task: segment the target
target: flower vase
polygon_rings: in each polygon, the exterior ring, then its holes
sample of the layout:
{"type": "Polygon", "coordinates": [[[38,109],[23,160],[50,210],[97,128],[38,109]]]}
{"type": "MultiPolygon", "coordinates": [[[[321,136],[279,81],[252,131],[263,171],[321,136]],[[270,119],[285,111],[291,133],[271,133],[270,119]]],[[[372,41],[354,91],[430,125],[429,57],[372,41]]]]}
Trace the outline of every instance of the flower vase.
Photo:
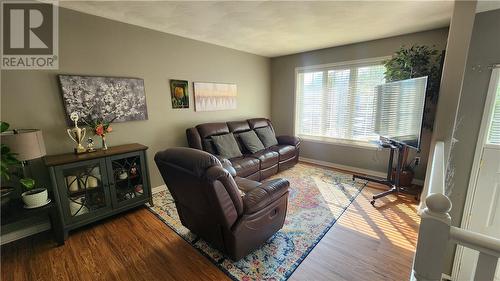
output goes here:
{"type": "Polygon", "coordinates": [[[106,140],[105,135],[100,136],[102,137],[102,150],[107,150],[108,148],[106,142],[106,140]]]}

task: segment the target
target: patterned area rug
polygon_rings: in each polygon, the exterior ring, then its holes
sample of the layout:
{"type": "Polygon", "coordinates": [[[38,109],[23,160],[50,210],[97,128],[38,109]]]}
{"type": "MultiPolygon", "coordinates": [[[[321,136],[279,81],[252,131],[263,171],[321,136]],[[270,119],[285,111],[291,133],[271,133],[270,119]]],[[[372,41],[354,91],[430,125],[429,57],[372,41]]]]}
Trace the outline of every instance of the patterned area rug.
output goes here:
{"type": "Polygon", "coordinates": [[[189,243],[207,257],[230,277],[234,280],[286,280],[338,219],[367,183],[359,180],[352,181],[352,175],[316,166],[299,163],[294,167],[275,176],[287,179],[290,183],[290,189],[288,209],[284,227],[272,237],[260,248],[238,262],[233,262],[218,251],[212,248],[204,240],[199,239],[180,223],[171,195],[166,190],[153,194],[154,206],[149,209],[171,228],[189,243]]]}

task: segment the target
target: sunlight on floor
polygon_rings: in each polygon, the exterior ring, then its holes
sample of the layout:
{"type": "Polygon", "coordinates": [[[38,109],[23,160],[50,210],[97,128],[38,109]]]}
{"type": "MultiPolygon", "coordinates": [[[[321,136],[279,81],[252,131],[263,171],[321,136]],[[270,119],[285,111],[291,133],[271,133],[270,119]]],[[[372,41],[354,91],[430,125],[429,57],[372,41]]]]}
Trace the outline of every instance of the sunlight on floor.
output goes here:
{"type": "Polygon", "coordinates": [[[332,184],[324,181],[318,178],[314,178],[315,185],[321,194],[324,201],[327,205],[331,212],[337,217],[339,217],[345,206],[349,203],[348,199],[344,196],[340,196],[335,194],[336,193],[343,192],[336,188],[332,189],[332,184]],[[344,202],[340,202],[341,199],[344,202]]]}
{"type": "MultiPolygon", "coordinates": [[[[377,204],[374,208],[369,202],[373,193],[378,193],[378,190],[366,187],[370,192],[362,192],[355,201],[340,218],[337,223],[358,233],[378,240],[382,239],[396,246],[413,252],[415,249],[420,219],[416,212],[416,203],[410,198],[391,196],[377,200],[377,204]]],[[[342,196],[336,196],[335,192],[344,192],[341,190],[331,188],[331,183],[325,181],[320,178],[314,178],[315,185],[321,194],[331,212],[337,216],[339,216],[342,210],[338,207],[347,203],[338,201],[348,197],[342,196]]]]}
{"type": "Polygon", "coordinates": [[[414,203],[409,202],[404,199],[396,199],[393,195],[387,199],[378,200],[377,207],[370,206],[370,194],[363,193],[359,199],[353,204],[349,208],[338,223],[343,226],[364,235],[379,239],[383,239],[388,241],[394,245],[407,250],[414,251],[415,249],[418,232],[419,217],[413,207],[414,203]]]}

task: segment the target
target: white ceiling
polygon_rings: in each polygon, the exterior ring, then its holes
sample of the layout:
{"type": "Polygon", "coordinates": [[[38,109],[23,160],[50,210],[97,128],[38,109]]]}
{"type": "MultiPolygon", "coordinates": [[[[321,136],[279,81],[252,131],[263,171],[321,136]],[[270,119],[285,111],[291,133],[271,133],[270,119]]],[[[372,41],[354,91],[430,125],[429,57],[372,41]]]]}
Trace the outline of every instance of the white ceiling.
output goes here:
{"type": "Polygon", "coordinates": [[[199,2],[183,1],[175,2],[153,1],[60,1],[60,6],[83,12],[168,33],[261,55],[271,57],[383,38],[448,26],[451,17],[453,6],[453,1],[299,1],[289,2],[265,1],[251,2],[247,1],[217,2],[207,1],[199,2]]]}
{"type": "Polygon", "coordinates": [[[476,12],[478,13],[491,10],[500,9],[500,0],[478,0],[476,12]]]}

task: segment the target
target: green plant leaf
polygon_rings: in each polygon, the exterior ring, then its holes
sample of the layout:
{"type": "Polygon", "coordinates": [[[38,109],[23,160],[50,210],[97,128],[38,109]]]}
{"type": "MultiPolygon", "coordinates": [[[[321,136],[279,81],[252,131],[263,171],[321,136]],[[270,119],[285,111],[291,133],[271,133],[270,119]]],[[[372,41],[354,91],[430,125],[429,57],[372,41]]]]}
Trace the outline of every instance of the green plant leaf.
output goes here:
{"type": "Polygon", "coordinates": [[[6,122],[0,121],[0,133],[2,133],[6,131],[7,131],[10,126],[10,124],[6,122]]]}
{"type": "MultiPolygon", "coordinates": [[[[384,66],[386,67],[385,76],[386,82],[390,82],[407,79],[425,76],[428,76],[426,96],[430,104],[436,104],[438,99],[441,73],[441,64],[443,53],[442,51],[438,51],[434,46],[431,47],[423,45],[413,45],[409,47],[403,45],[399,50],[395,52],[391,58],[383,62],[384,66]]],[[[434,119],[434,114],[424,114],[423,127],[432,130],[434,119]]]]}
{"type": "Polygon", "coordinates": [[[30,178],[23,178],[18,181],[28,190],[32,189],[35,185],[35,180],[30,178]]]}
{"type": "Polygon", "coordinates": [[[10,181],[10,175],[7,167],[2,163],[0,170],[0,174],[1,178],[3,178],[8,181],[9,179],[10,181]]]}
{"type": "Polygon", "coordinates": [[[1,144],[1,147],[0,152],[2,155],[7,154],[10,152],[10,148],[6,145],[5,144],[1,144]]]}

